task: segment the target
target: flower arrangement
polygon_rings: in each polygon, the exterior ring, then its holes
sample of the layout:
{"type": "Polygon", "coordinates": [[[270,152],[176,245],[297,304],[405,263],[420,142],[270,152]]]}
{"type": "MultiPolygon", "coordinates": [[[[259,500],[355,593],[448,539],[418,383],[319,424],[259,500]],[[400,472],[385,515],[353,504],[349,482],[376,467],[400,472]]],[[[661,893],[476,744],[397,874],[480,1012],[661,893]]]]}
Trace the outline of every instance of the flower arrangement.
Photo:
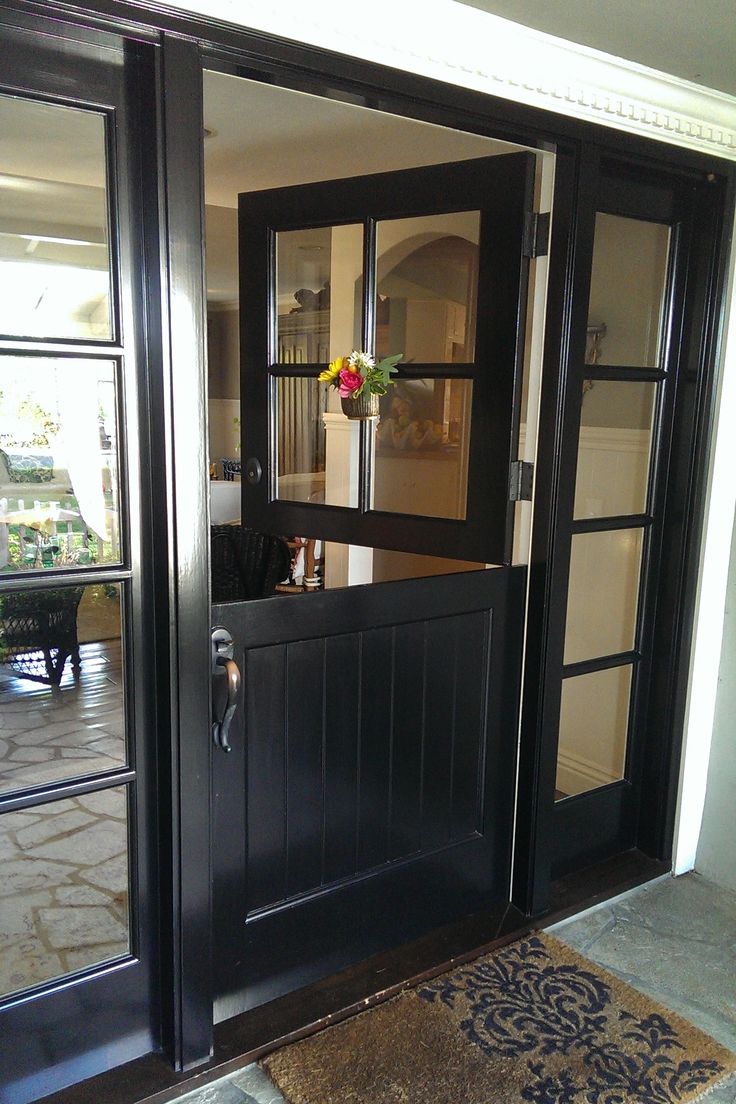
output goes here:
{"type": "Polygon", "coordinates": [[[388,389],[395,382],[390,375],[397,372],[396,364],[401,360],[402,353],[390,356],[378,361],[368,353],[354,349],[347,357],[338,357],[329,364],[328,368],[321,372],[317,379],[336,388],[342,401],[343,411],[350,417],[361,417],[376,416],[378,412],[378,398],[387,393],[388,389]]]}

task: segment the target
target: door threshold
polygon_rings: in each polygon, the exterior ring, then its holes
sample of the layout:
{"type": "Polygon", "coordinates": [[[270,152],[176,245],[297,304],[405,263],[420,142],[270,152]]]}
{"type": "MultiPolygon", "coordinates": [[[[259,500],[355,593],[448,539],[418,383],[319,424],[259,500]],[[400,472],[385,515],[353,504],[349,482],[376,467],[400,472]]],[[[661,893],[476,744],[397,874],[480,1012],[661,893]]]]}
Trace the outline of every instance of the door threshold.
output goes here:
{"type": "Polygon", "coordinates": [[[669,865],[649,858],[634,850],[555,881],[549,911],[530,919],[512,905],[470,916],[397,948],[373,956],[341,972],[215,1026],[213,1058],[198,1068],[177,1075],[161,1054],[149,1055],[43,1098],[39,1104],[145,1104],[165,1104],[240,1069],[272,1051],[376,1005],[403,991],[508,943],[531,931],[544,927],[585,910],[670,871],[669,865]]]}

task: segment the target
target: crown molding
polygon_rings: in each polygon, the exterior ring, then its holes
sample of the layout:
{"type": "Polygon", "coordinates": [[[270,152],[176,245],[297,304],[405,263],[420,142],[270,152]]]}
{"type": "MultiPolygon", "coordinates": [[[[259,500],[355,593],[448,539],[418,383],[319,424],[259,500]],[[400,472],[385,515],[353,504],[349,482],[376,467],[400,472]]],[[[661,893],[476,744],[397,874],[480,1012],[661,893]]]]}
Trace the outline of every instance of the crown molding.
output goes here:
{"type": "Polygon", "coordinates": [[[176,0],[175,6],[181,10],[406,71],[672,144],[736,160],[736,97],[520,25],[450,0],[373,0],[371,5],[352,5],[342,0],[321,0],[319,5],[304,4],[304,0],[282,0],[269,6],[260,0],[176,0]]]}

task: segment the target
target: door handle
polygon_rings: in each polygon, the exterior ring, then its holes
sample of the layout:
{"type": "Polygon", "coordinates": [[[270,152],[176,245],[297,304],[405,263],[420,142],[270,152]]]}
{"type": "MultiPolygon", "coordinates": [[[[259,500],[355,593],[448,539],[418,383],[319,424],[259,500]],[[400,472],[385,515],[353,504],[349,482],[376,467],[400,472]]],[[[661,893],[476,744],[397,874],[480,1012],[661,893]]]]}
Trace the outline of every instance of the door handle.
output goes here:
{"type": "Polygon", "coordinates": [[[213,676],[225,675],[227,682],[227,690],[224,708],[219,716],[216,708],[213,694],[213,705],[212,738],[215,745],[226,752],[232,752],[232,746],[229,741],[229,731],[237,706],[237,697],[241,683],[241,676],[239,668],[233,658],[234,641],[226,629],[220,627],[213,629],[211,636],[212,644],[212,670],[213,676]]]}

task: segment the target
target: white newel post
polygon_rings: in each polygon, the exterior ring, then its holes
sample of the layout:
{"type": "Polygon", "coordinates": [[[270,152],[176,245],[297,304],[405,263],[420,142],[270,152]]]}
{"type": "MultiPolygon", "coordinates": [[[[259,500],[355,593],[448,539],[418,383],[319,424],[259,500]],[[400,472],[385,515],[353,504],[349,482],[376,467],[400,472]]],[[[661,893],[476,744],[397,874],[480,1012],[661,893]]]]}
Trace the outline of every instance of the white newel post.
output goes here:
{"type": "MultiPolygon", "coordinates": [[[[342,412],[327,411],[323,416],[326,432],[326,460],[325,501],[333,505],[356,505],[358,500],[360,436],[360,422],[348,419],[342,412]]],[[[373,549],[359,546],[327,542],[325,546],[325,589],[368,582],[372,581],[373,561],[373,549]]]]}

